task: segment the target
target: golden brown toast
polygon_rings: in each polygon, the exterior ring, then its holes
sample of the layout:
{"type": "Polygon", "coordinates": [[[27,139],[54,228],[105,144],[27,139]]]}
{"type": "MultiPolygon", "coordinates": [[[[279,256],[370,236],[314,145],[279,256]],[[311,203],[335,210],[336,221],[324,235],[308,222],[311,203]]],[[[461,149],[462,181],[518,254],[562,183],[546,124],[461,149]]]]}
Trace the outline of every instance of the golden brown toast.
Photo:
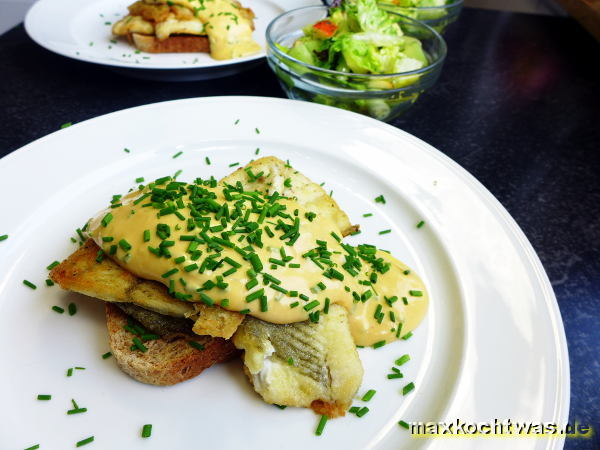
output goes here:
{"type": "Polygon", "coordinates": [[[115,305],[107,302],[105,308],[111,350],[120,368],[126,373],[141,382],[156,385],[172,385],[192,378],[198,375],[205,369],[215,364],[226,361],[234,357],[238,352],[230,341],[223,339],[206,336],[193,336],[182,333],[174,333],[163,336],[159,339],[149,340],[142,343],[148,351],[131,350],[132,342],[134,335],[124,328],[128,323],[128,316],[115,305]],[[189,342],[194,342],[204,350],[193,347],[189,342]]]}
{"type": "Polygon", "coordinates": [[[153,53],[210,53],[210,46],[208,38],[205,36],[181,35],[173,35],[163,40],[159,40],[155,36],[145,35],[137,33],[130,33],[127,37],[129,42],[142,52],[153,53]]]}

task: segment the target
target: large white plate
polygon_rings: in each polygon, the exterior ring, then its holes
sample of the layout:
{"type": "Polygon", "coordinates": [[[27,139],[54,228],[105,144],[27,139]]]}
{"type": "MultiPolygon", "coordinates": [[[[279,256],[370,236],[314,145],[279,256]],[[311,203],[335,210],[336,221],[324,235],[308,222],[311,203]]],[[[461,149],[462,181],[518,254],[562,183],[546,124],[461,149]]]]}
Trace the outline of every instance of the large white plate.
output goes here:
{"type": "Polygon", "coordinates": [[[51,51],[70,58],[103,65],[114,70],[134,77],[163,80],[180,81],[208,79],[229,75],[242,71],[260,62],[265,55],[266,43],[265,34],[267,26],[276,17],[287,10],[321,3],[317,0],[244,0],[241,4],[252,9],[256,15],[254,37],[264,50],[252,56],[230,60],[219,61],[212,58],[207,53],[186,53],[152,54],[137,51],[123,39],[116,39],[111,33],[112,24],[127,14],[127,8],[134,0],[94,0],[82,2],[77,0],[39,0],[28,12],[25,19],[25,28],[30,37],[38,44],[51,51]]]}
{"type": "MultiPolygon", "coordinates": [[[[493,196],[459,166],[427,144],[391,126],[349,112],[308,103],[266,98],[222,97],[165,102],[112,113],[51,134],[0,160],[0,192],[4,192],[0,234],[9,233],[9,239],[0,243],[0,354],[3,360],[0,381],[3,415],[0,448],[22,448],[38,442],[45,448],[70,448],[79,440],[95,434],[97,448],[315,448],[481,448],[478,439],[412,439],[397,421],[486,420],[501,419],[566,422],[569,399],[568,357],[562,323],[552,289],[538,259],[522,232],[493,196]],[[351,242],[370,242],[392,251],[421,274],[431,293],[431,309],[412,339],[360,352],[366,373],[359,394],[374,388],[378,394],[367,404],[371,412],[361,419],[352,416],[330,421],[322,437],[313,434],[318,418],[309,410],[290,408],[283,411],[263,403],[249,386],[237,361],[211,368],[197,378],[172,387],[159,388],[140,384],[121,372],[113,360],[99,358],[108,348],[102,302],[44,286],[45,266],[75,250],[69,237],[116,193],[124,193],[140,175],[149,180],[182,169],[181,180],[228,174],[230,163],[250,161],[256,150],[285,159],[314,180],[321,181],[364,232],[351,242]],[[406,352],[411,355],[403,380],[386,380],[394,360],[406,352]],[[51,305],[65,305],[75,301],[80,311],[73,317],[51,311],[51,305]],[[72,397],[89,412],[67,417],[72,397]],[[145,422],[154,424],[152,439],[141,440],[138,433],[145,422]],[[399,390],[407,381],[415,381],[416,391],[403,397],[399,390]],[[66,378],[66,370],[74,365],[87,368],[66,378]],[[53,394],[50,403],[35,400],[38,393],[53,394]],[[37,291],[22,284],[23,278],[37,283],[37,291]],[[381,193],[388,200],[384,206],[372,200],[381,193]],[[427,222],[420,230],[414,226],[420,219],[427,222]],[[379,236],[378,231],[389,228],[394,232],[379,236]]],[[[559,448],[563,441],[522,438],[509,441],[512,448],[559,448]]],[[[505,448],[507,440],[485,440],[486,448],[505,448]]]]}

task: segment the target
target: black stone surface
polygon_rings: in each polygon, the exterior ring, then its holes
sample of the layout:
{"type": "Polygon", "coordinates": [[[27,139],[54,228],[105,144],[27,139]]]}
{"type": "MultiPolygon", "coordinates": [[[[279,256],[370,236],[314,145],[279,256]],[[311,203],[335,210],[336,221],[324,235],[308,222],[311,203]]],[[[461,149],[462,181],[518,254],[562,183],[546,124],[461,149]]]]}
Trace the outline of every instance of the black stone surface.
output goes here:
{"type": "MultiPolygon", "coordinates": [[[[569,347],[571,370],[571,401],[570,420],[598,427],[594,439],[566,439],[566,449],[600,448],[600,356],[600,114],[600,46],[571,19],[465,9],[459,21],[447,31],[449,55],[441,78],[436,86],[393,124],[423,139],[450,156],[480,180],[500,201],[520,225],[538,253],[553,285],[563,318],[569,347]]],[[[266,63],[240,75],[205,82],[165,83],[128,79],[94,65],[76,62],[50,53],[35,45],[26,35],[21,25],[0,36],[0,157],[55,130],[64,122],[78,122],[116,110],[159,101],[201,96],[236,95],[284,96],[266,63]]]]}

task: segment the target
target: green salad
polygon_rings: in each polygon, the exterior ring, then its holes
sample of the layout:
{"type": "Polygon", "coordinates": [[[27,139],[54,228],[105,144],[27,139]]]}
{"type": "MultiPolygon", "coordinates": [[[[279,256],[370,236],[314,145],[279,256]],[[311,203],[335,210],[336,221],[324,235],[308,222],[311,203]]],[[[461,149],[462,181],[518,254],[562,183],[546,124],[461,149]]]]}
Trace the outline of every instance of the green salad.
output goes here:
{"type": "MultiPolygon", "coordinates": [[[[290,49],[282,48],[290,56],[305,63],[325,69],[357,74],[391,74],[416,70],[428,65],[428,60],[418,39],[405,35],[399,25],[396,17],[379,8],[375,0],[345,0],[337,7],[330,8],[330,17],[304,28],[304,35],[294,42],[290,49]]],[[[415,80],[398,77],[387,82],[382,86],[372,86],[370,87],[389,88],[400,87],[415,80]]]]}

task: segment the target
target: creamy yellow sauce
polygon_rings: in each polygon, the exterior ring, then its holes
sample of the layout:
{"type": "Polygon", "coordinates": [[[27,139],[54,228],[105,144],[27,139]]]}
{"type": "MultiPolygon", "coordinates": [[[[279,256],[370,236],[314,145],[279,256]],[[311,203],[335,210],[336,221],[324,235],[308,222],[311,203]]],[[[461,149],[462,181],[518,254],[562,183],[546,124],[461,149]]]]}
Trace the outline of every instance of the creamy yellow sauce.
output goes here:
{"type": "MultiPolygon", "coordinates": [[[[408,267],[386,252],[369,247],[352,247],[337,240],[342,234],[333,221],[317,215],[310,222],[306,210],[293,199],[281,198],[269,202],[269,197],[258,193],[240,194],[227,188],[229,200],[224,196],[224,186],[202,186],[203,195],[188,195],[158,204],[160,198],[151,196],[152,184],[115,201],[113,207],[101,212],[89,222],[88,231],[97,244],[120,265],[142,278],[158,281],[167,286],[176,297],[186,301],[210,303],[232,311],[240,311],[269,322],[282,324],[308,320],[318,320],[318,316],[326,313],[328,304],[341,304],[348,312],[351,333],[357,345],[370,345],[383,341],[390,342],[412,331],[424,317],[428,304],[428,294],[420,278],[408,267]],[[365,255],[369,252],[375,252],[376,267],[359,256],[352,257],[352,252],[365,255]],[[360,262],[360,268],[348,266],[355,276],[343,267],[348,258],[360,262]],[[216,212],[203,210],[197,206],[209,201],[216,212]],[[317,248],[327,249],[319,251],[324,260],[306,253],[317,248]],[[286,229],[277,227],[280,222],[292,228],[285,240],[286,229]],[[249,242],[259,231],[262,248],[257,241],[249,242]],[[195,205],[196,222],[193,226],[191,204],[195,205]],[[224,219],[223,205],[227,205],[229,220],[224,219]],[[282,215],[268,216],[277,207],[282,215]],[[168,254],[159,256],[161,244],[168,254]],[[220,264],[210,270],[210,260],[220,264]],[[207,236],[211,241],[212,249],[204,242],[207,236]],[[239,213],[234,213],[237,200],[239,213]],[[236,232],[231,231],[237,221],[236,232]]],[[[189,193],[191,184],[170,185],[189,193]]],[[[154,188],[165,189],[171,181],[154,188]]]]}

